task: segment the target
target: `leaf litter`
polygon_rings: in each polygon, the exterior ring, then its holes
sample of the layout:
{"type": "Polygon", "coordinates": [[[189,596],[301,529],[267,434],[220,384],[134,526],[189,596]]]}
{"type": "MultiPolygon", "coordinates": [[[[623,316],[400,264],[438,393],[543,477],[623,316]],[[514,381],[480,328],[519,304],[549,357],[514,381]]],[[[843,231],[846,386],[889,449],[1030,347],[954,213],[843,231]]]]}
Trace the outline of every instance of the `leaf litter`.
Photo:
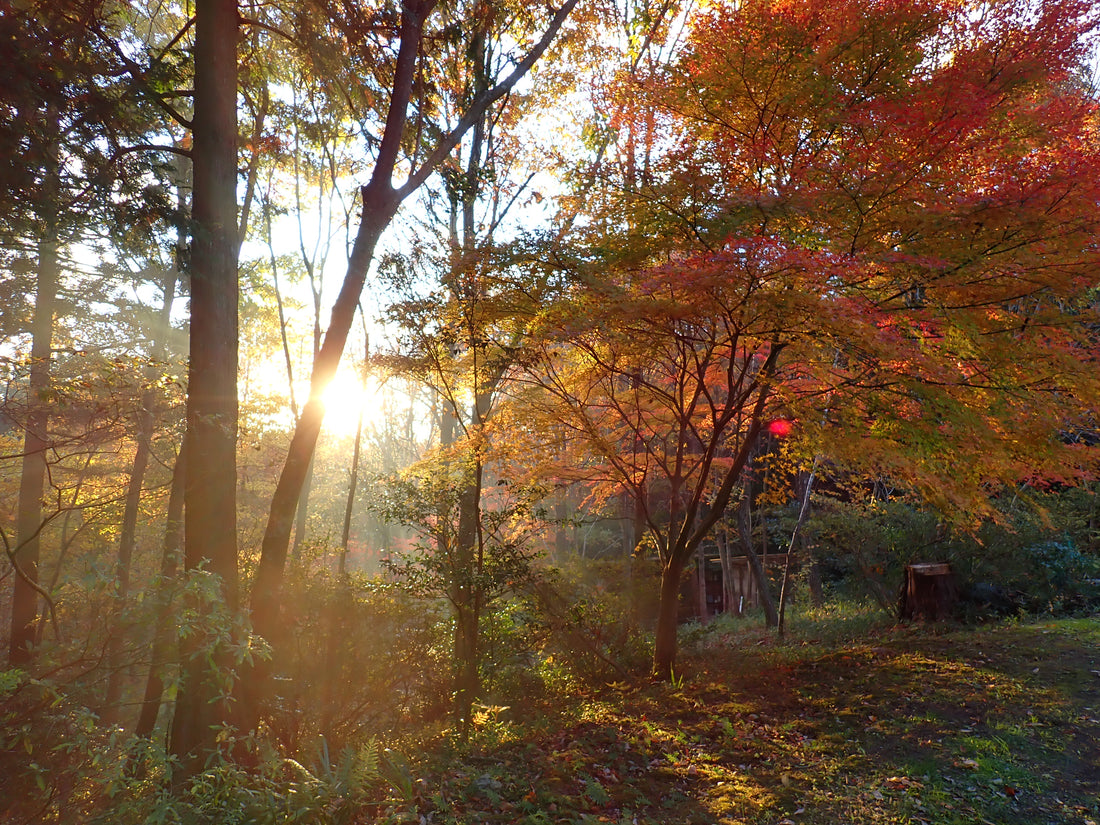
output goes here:
{"type": "Polygon", "coordinates": [[[390,807],[391,820],[431,823],[614,823],[618,825],[805,825],[924,823],[955,825],[986,822],[1055,825],[1100,822],[1100,684],[1093,675],[1100,638],[1100,619],[946,629],[926,626],[897,627],[876,631],[873,648],[858,641],[826,650],[813,645],[723,646],[687,652],[682,661],[684,682],[674,688],[640,679],[635,686],[618,683],[597,694],[555,697],[553,703],[525,708],[510,720],[513,736],[440,747],[420,755],[421,785],[435,792],[390,807]]]}

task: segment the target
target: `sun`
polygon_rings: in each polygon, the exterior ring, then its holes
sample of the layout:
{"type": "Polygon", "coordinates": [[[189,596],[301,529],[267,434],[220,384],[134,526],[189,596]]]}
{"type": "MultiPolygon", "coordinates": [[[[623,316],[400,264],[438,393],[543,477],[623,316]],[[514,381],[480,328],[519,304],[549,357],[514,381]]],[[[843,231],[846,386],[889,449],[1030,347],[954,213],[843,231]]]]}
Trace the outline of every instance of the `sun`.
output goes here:
{"type": "Polygon", "coordinates": [[[382,421],[383,412],[378,382],[369,375],[365,381],[351,369],[339,371],[322,395],[325,411],[323,427],[329,434],[339,437],[354,437],[358,427],[361,415],[365,431],[382,421]]]}

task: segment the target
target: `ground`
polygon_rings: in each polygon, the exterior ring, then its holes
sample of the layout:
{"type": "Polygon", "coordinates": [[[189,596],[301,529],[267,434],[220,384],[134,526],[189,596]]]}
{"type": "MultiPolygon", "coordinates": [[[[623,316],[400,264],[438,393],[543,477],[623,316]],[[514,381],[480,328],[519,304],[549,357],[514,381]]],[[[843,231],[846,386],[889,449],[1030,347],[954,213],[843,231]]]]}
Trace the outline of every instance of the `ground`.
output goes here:
{"type": "Polygon", "coordinates": [[[582,693],[555,711],[485,710],[473,742],[463,749],[440,749],[415,766],[390,767],[395,787],[394,803],[371,813],[389,820],[423,823],[561,823],[817,825],[915,823],[942,825],[1057,823],[1098,825],[1100,816],[1100,619],[1016,622],[965,628],[923,624],[875,627],[843,642],[806,638],[778,643],[774,634],[729,623],[686,639],[676,684],[616,684],[582,693]]]}

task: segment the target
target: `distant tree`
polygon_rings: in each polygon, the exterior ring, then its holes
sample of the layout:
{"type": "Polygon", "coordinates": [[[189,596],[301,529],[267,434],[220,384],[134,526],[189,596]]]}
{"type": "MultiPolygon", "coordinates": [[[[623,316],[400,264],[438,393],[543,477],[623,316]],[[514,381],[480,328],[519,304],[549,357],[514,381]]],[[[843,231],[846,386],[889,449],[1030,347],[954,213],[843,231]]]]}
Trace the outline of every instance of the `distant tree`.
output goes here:
{"type": "MultiPolygon", "coordinates": [[[[500,565],[500,548],[508,546],[487,524],[500,519],[499,502],[486,508],[486,497],[493,473],[501,470],[492,421],[507,375],[523,345],[532,309],[549,290],[544,277],[522,261],[523,243],[508,244],[509,223],[532,195],[528,188],[537,173],[533,156],[518,135],[517,126],[547,105],[545,100],[524,96],[506,96],[487,107],[442,165],[437,186],[426,186],[420,199],[427,214],[413,254],[386,256],[380,275],[401,298],[388,307],[387,316],[398,328],[397,352],[383,360],[393,369],[425,384],[438,400],[438,445],[427,465],[457,486],[452,529],[433,528],[439,559],[421,558],[419,563],[451,581],[445,592],[454,614],[454,716],[466,730],[481,687],[482,626],[500,585],[489,569],[500,565]]],[[[442,114],[448,124],[463,118],[465,102],[496,85],[511,66],[498,35],[486,25],[470,41],[464,62],[453,62],[442,114]]],[[[418,526],[390,504],[385,509],[410,526],[418,526]]],[[[415,578],[413,565],[400,568],[415,578]]]]}

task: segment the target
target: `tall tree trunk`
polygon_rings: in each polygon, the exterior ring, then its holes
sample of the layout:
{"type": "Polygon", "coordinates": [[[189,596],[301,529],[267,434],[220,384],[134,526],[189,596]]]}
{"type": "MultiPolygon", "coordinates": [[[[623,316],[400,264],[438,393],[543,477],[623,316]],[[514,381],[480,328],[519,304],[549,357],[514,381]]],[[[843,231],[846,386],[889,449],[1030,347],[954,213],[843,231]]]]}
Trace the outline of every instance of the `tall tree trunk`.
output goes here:
{"type": "Polygon", "coordinates": [[[639,548],[647,530],[647,516],[648,504],[647,499],[649,492],[645,481],[643,480],[634,497],[634,504],[632,514],[632,531],[634,544],[631,552],[636,559],[641,556],[639,548]]]}
{"type": "Polygon", "coordinates": [[[618,520],[620,531],[620,545],[622,558],[628,560],[633,556],[637,543],[635,536],[633,517],[634,507],[634,499],[629,492],[624,492],[618,496],[618,506],[619,516],[618,520]]]}
{"type": "Polygon", "coordinates": [[[119,717],[119,703],[122,693],[125,671],[122,661],[124,644],[127,634],[123,618],[129,596],[131,566],[136,534],[138,509],[150,452],[152,421],[150,409],[154,396],[148,391],[143,393],[138,418],[135,455],[127,488],[115,570],[115,586],[106,647],[107,683],[100,713],[101,720],[108,725],[116,724],[119,717]]]}
{"type": "Polygon", "coordinates": [[[346,575],[346,563],[350,540],[351,526],[358,483],[363,423],[363,413],[361,409],[358,418],[350,473],[348,494],[345,509],[340,552],[338,563],[338,574],[342,580],[346,575]]]}
{"type": "Polygon", "coordinates": [[[142,703],[135,729],[135,736],[149,738],[154,731],[162,702],[166,672],[172,657],[173,641],[170,606],[171,584],[177,577],[182,547],[184,501],[184,483],[186,471],[186,441],[177,456],[173,473],[167,512],[158,590],[154,596],[156,602],[157,622],[151,649],[149,670],[142,703]]]}
{"type": "Polygon", "coordinates": [[[824,605],[824,595],[821,570],[821,564],[819,560],[815,558],[810,562],[807,579],[808,589],[811,601],[811,605],[815,608],[822,608],[824,605]]]}
{"type": "Polygon", "coordinates": [[[455,608],[456,622],[453,657],[454,661],[454,711],[456,720],[461,730],[469,730],[473,702],[477,700],[480,687],[479,669],[480,661],[480,618],[483,596],[480,573],[483,566],[483,549],[480,533],[480,501],[482,470],[480,460],[476,459],[471,478],[459,496],[459,522],[456,537],[456,554],[457,579],[452,585],[451,600],[455,608]]]}
{"type": "MultiPolygon", "coordinates": [[[[472,380],[476,391],[466,435],[467,446],[472,448],[470,459],[473,464],[458,499],[459,509],[456,539],[457,579],[452,585],[452,599],[456,612],[456,633],[453,653],[455,670],[455,717],[461,731],[469,732],[473,705],[480,690],[480,617],[485,598],[483,583],[484,553],[481,514],[481,499],[484,465],[482,450],[484,426],[491,412],[493,381],[481,373],[486,368],[476,318],[483,295],[474,258],[479,243],[475,210],[482,188],[482,166],[486,145],[486,113],[473,124],[463,187],[452,196],[451,212],[452,260],[451,267],[452,293],[468,313],[468,340],[464,342],[472,358],[472,380]],[[461,239],[456,231],[456,219],[461,217],[461,239]]],[[[488,20],[483,19],[473,35],[467,53],[472,60],[472,95],[481,95],[489,85],[485,70],[485,30],[488,20]]],[[[491,243],[491,229],[482,242],[491,243]]]]}
{"type": "MultiPolygon", "coordinates": [[[[344,625],[344,617],[351,608],[354,600],[347,577],[347,556],[350,542],[351,526],[358,483],[364,415],[360,407],[357,424],[343,524],[341,545],[338,560],[338,577],[335,591],[328,605],[329,612],[326,643],[325,678],[322,688],[321,733],[329,742],[333,742],[336,696],[343,683],[344,646],[347,636],[344,625]]],[[[367,337],[365,358],[369,361],[369,337],[367,337]]]]}
{"type": "MultiPolygon", "coordinates": [[[[180,446],[173,469],[163,537],[159,582],[154,594],[155,627],[150,649],[150,663],[143,697],[135,727],[135,736],[149,738],[155,729],[163,697],[165,676],[175,653],[170,611],[172,586],[177,578],[183,555],[184,494],[186,477],[186,442],[180,446]]],[[[165,341],[170,333],[171,312],[166,300],[169,294],[174,295],[183,264],[187,256],[188,234],[185,216],[189,213],[188,191],[191,178],[189,163],[181,155],[173,169],[177,204],[176,242],[173,266],[165,285],[165,308],[162,319],[165,341]]],[[[238,231],[238,251],[242,237],[238,231]]]]}
{"type": "MultiPolygon", "coordinates": [[[[336,372],[373,251],[382,232],[392,218],[394,208],[387,198],[365,191],[364,221],[353,250],[347,279],[334,307],[328,334],[314,364],[310,396],[298,418],[285,461],[272,500],[251,596],[253,629],[268,642],[278,654],[285,641],[280,619],[280,596],[292,530],[298,505],[323,421],[324,409],[321,394],[336,372]]],[[[271,663],[257,662],[241,685],[241,725],[245,730],[255,729],[273,671],[271,663]]]]}
{"type": "MultiPolygon", "coordinates": [[[[278,259],[276,255],[273,239],[270,204],[265,200],[263,208],[268,248],[279,320],[280,334],[288,382],[290,404],[293,417],[296,422],[299,417],[299,409],[294,384],[294,372],[287,331],[287,324],[279,279],[278,259]]],[[[306,532],[309,494],[312,482],[313,464],[311,460],[297,506],[293,544],[289,555],[292,562],[299,558],[301,548],[306,532]]],[[[303,259],[310,276],[311,288],[314,298],[314,340],[313,357],[316,358],[319,346],[320,296],[314,284],[313,266],[304,248],[304,243],[300,241],[303,259]]],[[[299,235],[301,239],[301,218],[299,214],[299,235]]],[[[295,180],[299,180],[296,167],[295,180]]],[[[300,212],[301,204],[299,196],[298,201],[300,212]]]]}
{"type": "Polygon", "coordinates": [[[696,567],[695,571],[697,608],[699,613],[699,619],[702,624],[707,624],[710,618],[707,597],[706,568],[704,555],[701,550],[696,553],[696,567]]]}
{"type": "Polygon", "coordinates": [[[296,565],[300,564],[302,550],[307,536],[308,520],[308,508],[315,466],[314,460],[311,455],[297,504],[293,537],[293,542],[290,553],[291,564],[296,565]]]}
{"type": "MultiPolygon", "coordinates": [[[[36,299],[32,323],[32,343],[25,432],[14,549],[9,558],[16,570],[13,580],[13,590],[9,660],[12,666],[27,667],[33,660],[33,647],[37,640],[37,626],[39,591],[40,534],[43,526],[43,497],[46,475],[51,377],[52,338],[59,274],[57,199],[59,192],[58,146],[54,144],[50,149],[43,173],[42,202],[39,218],[36,299]]],[[[57,111],[52,106],[45,116],[55,133],[59,131],[57,111]]]]}
{"type": "MultiPolygon", "coordinates": [[[[139,507],[150,454],[154,424],[153,408],[157,397],[151,388],[143,392],[137,418],[135,454],[127,489],[116,564],[115,604],[112,619],[113,626],[108,639],[107,654],[108,680],[100,719],[109,724],[117,723],[119,717],[118,706],[122,693],[124,670],[122,662],[123,642],[127,635],[120,621],[129,597],[132,558],[135,547],[139,507]]],[[[154,361],[162,361],[165,356],[178,275],[172,269],[166,276],[163,285],[163,303],[158,317],[152,352],[154,361]]],[[[154,368],[149,368],[146,377],[152,385],[155,374],[154,368]]]]}
{"type": "Polygon", "coordinates": [[[554,511],[554,535],[553,558],[559,563],[564,561],[569,550],[571,542],[567,524],[572,521],[571,514],[576,512],[570,506],[568,498],[568,487],[563,487],[556,493],[556,500],[553,505],[554,511]]]}
{"type": "MultiPolygon", "coordinates": [[[[342,579],[346,574],[346,559],[350,542],[351,525],[358,485],[364,412],[362,405],[359,411],[350,473],[348,494],[345,511],[338,571],[342,579]]],[[[364,357],[363,376],[365,381],[370,359],[370,342],[369,331],[366,331],[364,337],[364,357]]]]}
{"type": "MultiPolygon", "coordinates": [[[[196,0],[192,221],[190,355],[187,408],[188,456],[185,489],[185,565],[189,571],[202,567],[218,577],[225,611],[234,616],[238,608],[238,570],[236,524],[236,472],[238,332],[237,227],[237,120],[236,116],[238,12],[236,0],[196,0]]],[[[177,783],[200,771],[216,747],[218,728],[229,721],[229,704],[217,681],[227,664],[224,650],[209,651],[210,640],[194,633],[182,651],[182,679],[171,730],[170,751],[180,762],[173,779],[177,783]]],[[[209,617],[214,606],[205,604],[198,607],[209,617]]]]}

